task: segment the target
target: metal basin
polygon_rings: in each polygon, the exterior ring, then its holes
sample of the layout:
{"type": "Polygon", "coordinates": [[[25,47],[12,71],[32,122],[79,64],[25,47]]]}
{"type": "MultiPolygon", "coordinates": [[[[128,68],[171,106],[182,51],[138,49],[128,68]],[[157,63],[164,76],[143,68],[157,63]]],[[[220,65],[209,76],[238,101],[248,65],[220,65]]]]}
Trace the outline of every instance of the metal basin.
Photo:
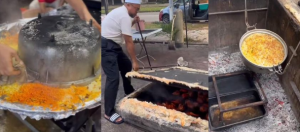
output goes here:
{"type": "Polygon", "coordinates": [[[277,68],[281,69],[281,64],[286,60],[288,53],[287,46],[285,42],[280,36],[273,32],[268,30],[262,29],[256,29],[246,32],[241,38],[239,44],[239,48],[242,55],[242,58],[245,65],[251,70],[258,73],[267,73],[274,72],[274,67],[279,67],[277,68]],[[253,63],[246,59],[246,58],[243,54],[241,48],[244,41],[247,37],[253,34],[257,34],[255,33],[261,33],[270,35],[274,37],[278,40],[279,40],[282,45],[284,49],[284,55],[285,53],[284,60],[282,62],[277,65],[273,67],[266,67],[257,65],[253,63]]]}
{"type": "Polygon", "coordinates": [[[69,86],[73,84],[80,85],[88,84],[94,80],[94,78],[100,75],[100,54],[101,56],[100,32],[89,23],[83,21],[76,17],[48,16],[47,17],[39,18],[32,20],[22,27],[19,34],[19,55],[26,65],[28,74],[36,81],[47,84],[47,85],[64,87],[65,86],[69,86]]]}

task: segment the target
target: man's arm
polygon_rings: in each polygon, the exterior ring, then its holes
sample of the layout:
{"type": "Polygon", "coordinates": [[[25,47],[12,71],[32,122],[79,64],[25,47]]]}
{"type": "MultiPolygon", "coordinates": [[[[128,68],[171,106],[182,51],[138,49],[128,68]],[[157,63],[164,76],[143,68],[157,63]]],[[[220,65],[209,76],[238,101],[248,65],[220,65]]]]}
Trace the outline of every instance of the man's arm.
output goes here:
{"type": "Polygon", "coordinates": [[[133,41],[131,36],[127,35],[123,35],[123,36],[125,40],[127,50],[130,57],[132,61],[132,66],[134,71],[137,71],[138,69],[139,68],[137,59],[135,53],[135,49],[133,41]]]}
{"type": "Polygon", "coordinates": [[[45,6],[45,2],[39,2],[40,9],[40,13],[42,13],[42,14],[50,12],[50,11],[54,9],[49,7],[48,8],[45,6]]]}
{"type": "Polygon", "coordinates": [[[46,9],[45,2],[39,2],[40,12],[41,13],[46,13],[46,9]]]}
{"type": "Polygon", "coordinates": [[[59,7],[63,6],[65,2],[65,0],[60,0],[60,2],[59,7]]]}
{"type": "Polygon", "coordinates": [[[87,8],[82,0],[66,0],[73,8],[75,10],[82,20],[88,21],[93,20],[93,24],[101,33],[101,27],[96,20],[92,17],[87,8]]]}

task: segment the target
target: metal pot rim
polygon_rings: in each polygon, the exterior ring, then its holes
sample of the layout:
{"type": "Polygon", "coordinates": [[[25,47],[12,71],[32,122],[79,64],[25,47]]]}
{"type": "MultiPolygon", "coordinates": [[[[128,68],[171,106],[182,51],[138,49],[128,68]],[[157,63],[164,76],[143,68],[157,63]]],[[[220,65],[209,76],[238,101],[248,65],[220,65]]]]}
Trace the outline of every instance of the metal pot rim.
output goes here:
{"type": "Polygon", "coordinates": [[[239,44],[239,49],[242,55],[246,60],[247,61],[256,66],[262,68],[267,68],[269,69],[274,67],[267,67],[258,65],[251,62],[245,57],[241,49],[241,47],[245,39],[249,36],[256,33],[261,33],[268,34],[274,37],[278,40],[279,40],[282,45],[284,49],[285,55],[283,61],[277,65],[273,66],[275,67],[279,66],[286,60],[288,53],[288,51],[287,46],[285,42],[280,36],[273,32],[269,30],[263,29],[256,29],[248,31],[241,37],[239,44]]]}

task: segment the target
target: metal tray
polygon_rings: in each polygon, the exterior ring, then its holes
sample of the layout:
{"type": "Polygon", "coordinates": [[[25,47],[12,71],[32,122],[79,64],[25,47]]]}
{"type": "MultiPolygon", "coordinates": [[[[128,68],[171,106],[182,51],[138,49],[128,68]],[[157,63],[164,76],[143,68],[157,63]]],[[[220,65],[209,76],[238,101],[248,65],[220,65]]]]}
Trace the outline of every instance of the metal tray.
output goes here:
{"type": "MultiPolygon", "coordinates": [[[[251,72],[245,72],[242,74],[236,73],[232,73],[220,75],[217,76],[217,84],[219,87],[219,94],[221,95],[244,91],[251,90],[255,90],[257,89],[253,81],[253,76],[251,72]]],[[[212,97],[216,97],[216,92],[213,85],[212,77],[210,76],[208,80],[209,93],[209,97],[212,98],[212,97]]]]}
{"type": "MultiPolygon", "coordinates": [[[[220,130],[236,125],[248,122],[257,119],[262,118],[268,114],[264,105],[259,106],[249,107],[232,111],[224,113],[224,124],[220,121],[219,120],[219,115],[218,111],[219,111],[217,98],[210,98],[209,101],[209,111],[210,129],[213,130],[220,130]],[[228,118],[225,117],[227,116],[228,118]]],[[[222,101],[222,106],[225,107],[229,107],[230,109],[230,105],[232,105],[236,104],[237,106],[242,105],[248,103],[252,103],[257,102],[262,100],[257,90],[250,90],[244,92],[238,93],[222,96],[220,97],[222,101]]]]}
{"type": "Polygon", "coordinates": [[[218,130],[222,129],[243,123],[260,118],[264,117],[267,113],[265,106],[268,102],[264,92],[255,73],[250,71],[240,71],[238,72],[210,76],[209,79],[209,121],[211,130],[218,130]],[[223,117],[216,114],[219,114],[214,112],[219,111],[223,111],[223,117]],[[230,114],[234,115],[230,122],[228,119],[230,114]],[[227,107],[228,103],[235,104],[234,106],[227,107]],[[244,116],[248,113],[252,113],[252,115],[244,116]],[[262,94],[264,98],[260,97],[260,93],[262,94]],[[239,114],[244,111],[245,114],[239,114]],[[221,108],[218,106],[222,105],[221,108]],[[223,118],[223,122],[221,121],[223,118]]]}

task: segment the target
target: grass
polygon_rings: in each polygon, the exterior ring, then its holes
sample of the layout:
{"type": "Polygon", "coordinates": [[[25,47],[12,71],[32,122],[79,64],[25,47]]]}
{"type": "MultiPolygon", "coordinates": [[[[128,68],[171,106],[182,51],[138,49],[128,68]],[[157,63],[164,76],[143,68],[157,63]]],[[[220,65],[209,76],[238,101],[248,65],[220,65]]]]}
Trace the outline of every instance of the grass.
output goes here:
{"type": "MultiPolygon", "coordinates": [[[[146,5],[141,5],[140,12],[158,12],[162,9],[168,6],[168,4],[144,4],[146,5]]],[[[114,9],[121,6],[122,5],[117,5],[119,6],[108,6],[109,10],[108,8],[109,12],[114,9]]],[[[106,8],[102,7],[102,12],[105,13],[105,9],[106,8]]]]}

